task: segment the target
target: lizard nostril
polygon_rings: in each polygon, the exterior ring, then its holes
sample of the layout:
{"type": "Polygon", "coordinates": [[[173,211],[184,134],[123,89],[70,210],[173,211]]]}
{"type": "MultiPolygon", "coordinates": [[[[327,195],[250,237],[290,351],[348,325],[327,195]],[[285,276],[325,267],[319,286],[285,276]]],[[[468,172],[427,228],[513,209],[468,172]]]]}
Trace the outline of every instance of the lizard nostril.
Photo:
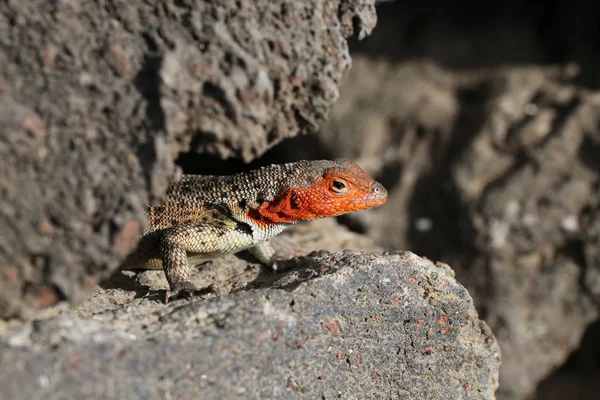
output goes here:
{"type": "Polygon", "coordinates": [[[383,196],[385,196],[387,193],[386,189],[378,182],[373,182],[372,186],[371,187],[371,192],[376,195],[383,196]]]}
{"type": "Polygon", "coordinates": [[[377,182],[373,182],[371,188],[372,191],[377,192],[382,190],[380,189],[383,189],[382,185],[377,182]]]}

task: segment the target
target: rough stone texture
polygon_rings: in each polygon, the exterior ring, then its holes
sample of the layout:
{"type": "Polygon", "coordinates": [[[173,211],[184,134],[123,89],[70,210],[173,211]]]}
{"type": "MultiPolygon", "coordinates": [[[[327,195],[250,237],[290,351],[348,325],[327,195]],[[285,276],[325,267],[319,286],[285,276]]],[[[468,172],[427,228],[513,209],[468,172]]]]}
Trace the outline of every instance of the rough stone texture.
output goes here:
{"type": "Polygon", "coordinates": [[[338,97],[338,82],[351,63],[345,38],[356,27],[362,38],[374,27],[375,16],[372,2],[347,0],[273,1],[218,1],[186,0],[174,2],[146,1],[11,1],[0,2],[0,157],[2,161],[0,176],[0,316],[25,315],[30,308],[44,307],[64,298],[77,302],[89,294],[97,282],[108,275],[135,244],[143,225],[143,206],[161,197],[176,171],[172,159],[179,151],[193,150],[224,157],[236,156],[249,161],[283,138],[313,129],[338,97]]]}
{"type": "Polygon", "coordinates": [[[13,399],[83,397],[90,399],[213,398],[349,398],[447,399],[450,392],[455,399],[493,399],[498,382],[499,349],[487,325],[479,319],[468,292],[454,280],[452,270],[445,264],[434,264],[411,253],[365,253],[346,251],[324,255],[313,255],[299,259],[293,268],[247,290],[215,299],[190,303],[183,300],[166,305],[116,289],[102,290],[72,313],[64,309],[47,310],[44,319],[14,327],[5,327],[3,334],[5,342],[0,357],[0,397],[13,399]]]}
{"type": "Polygon", "coordinates": [[[169,136],[181,143],[181,148],[227,157],[239,156],[248,162],[284,138],[294,136],[300,131],[315,130],[339,96],[338,87],[341,78],[351,64],[346,38],[353,33],[353,17],[358,18],[360,29],[359,36],[364,37],[374,26],[374,7],[372,2],[333,1],[313,0],[304,2],[282,1],[222,1],[219,6],[206,5],[201,2],[181,2],[168,12],[189,25],[184,34],[198,39],[192,41],[175,33],[168,36],[168,46],[160,65],[161,95],[160,105],[164,116],[164,126],[169,136]]]}

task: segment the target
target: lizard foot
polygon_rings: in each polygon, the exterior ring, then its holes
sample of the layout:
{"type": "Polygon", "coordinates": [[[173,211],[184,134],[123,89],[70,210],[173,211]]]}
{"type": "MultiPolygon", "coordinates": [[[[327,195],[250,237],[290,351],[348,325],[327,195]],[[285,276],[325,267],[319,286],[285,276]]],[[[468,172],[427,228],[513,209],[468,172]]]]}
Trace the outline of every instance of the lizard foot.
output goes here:
{"type": "Polygon", "coordinates": [[[172,300],[180,298],[191,300],[195,295],[199,295],[208,292],[214,293],[216,297],[221,297],[221,292],[214,284],[210,284],[209,286],[201,288],[196,287],[194,284],[188,281],[184,281],[182,282],[175,282],[171,284],[171,290],[166,291],[165,296],[165,304],[172,300]]]}
{"type": "Polygon", "coordinates": [[[293,263],[293,259],[280,258],[278,257],[279,258],[275,258],[267,265],[269,266],[271,271],[274,276],[278,274],[280,272],[286,271],[293,267],[295,264],[293,263]]]}
{"type": "Polygon", "coordinates": [[[273,260],[269,265],[274,276],[275,274],[276,276],[278,268],[278,264],[277,260],[273,260]]]}
{"type": "Polygon", "coordinates": [[[171,300],[182,298],[189,300],[193,297],[194,293],[198,291],[198,288],[192,283],[188,281],[181,282],[173,282],[170,286],[170,290],[166,291],[164,300],[166,304],[171,300]]]}

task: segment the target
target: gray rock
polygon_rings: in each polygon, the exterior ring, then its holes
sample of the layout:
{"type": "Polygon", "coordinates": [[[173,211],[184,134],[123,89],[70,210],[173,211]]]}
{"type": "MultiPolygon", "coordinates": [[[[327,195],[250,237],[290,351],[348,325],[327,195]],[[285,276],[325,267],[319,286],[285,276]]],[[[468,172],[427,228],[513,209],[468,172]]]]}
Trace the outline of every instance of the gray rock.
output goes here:
{"type": "Polygon", "coordinates": [[[293,268],[274,277],[268,285],[255,284],[253,289],[203,301],[189,302],[182,300],[164,305],[146,298],[123,297],[122,290],[103,290],[74,312],[67,311],[24,325],[9,335],[4,331],[4,343],[0,356],[0,397],[15,399],[45,398],[130,399],[179,398],[304,398],[493,399],[498,383],[500,350],[489,328],[479,319],[467,290],[457,283],[450,268],[405,252],[380,254],[346,251],[323,255],[311,255],[296,260],[293,268]],[[94,311],[85,304],[96,303],[94,311]]]}

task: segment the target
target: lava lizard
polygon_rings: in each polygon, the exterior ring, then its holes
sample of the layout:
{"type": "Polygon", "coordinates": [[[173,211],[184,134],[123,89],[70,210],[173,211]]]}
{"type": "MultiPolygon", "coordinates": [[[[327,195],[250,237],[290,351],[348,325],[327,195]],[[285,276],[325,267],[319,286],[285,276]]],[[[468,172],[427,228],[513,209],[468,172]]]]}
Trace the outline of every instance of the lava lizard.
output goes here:
{"type": "Polygon", "coordinates": [[[143,234],[136,248],[122,264],[121,269],[163,269],[170,287],[167,297],[183,294],[188,296],[198,289],[189,279],[191,267],[222,255],[235,253],[247,249],[262,263],[276,268],[275,253],[268,240],[290,226],[299,222],[335,216],[379,206],[387,201],[387,191],[381,184],[373,180],[355,163],[343,159],[329,160],[302,161],[267,166],[245,173],[221,176],[183,175],[180,181],[169,185],[164,203],[147,206],[148,228],[143,234]]]}

